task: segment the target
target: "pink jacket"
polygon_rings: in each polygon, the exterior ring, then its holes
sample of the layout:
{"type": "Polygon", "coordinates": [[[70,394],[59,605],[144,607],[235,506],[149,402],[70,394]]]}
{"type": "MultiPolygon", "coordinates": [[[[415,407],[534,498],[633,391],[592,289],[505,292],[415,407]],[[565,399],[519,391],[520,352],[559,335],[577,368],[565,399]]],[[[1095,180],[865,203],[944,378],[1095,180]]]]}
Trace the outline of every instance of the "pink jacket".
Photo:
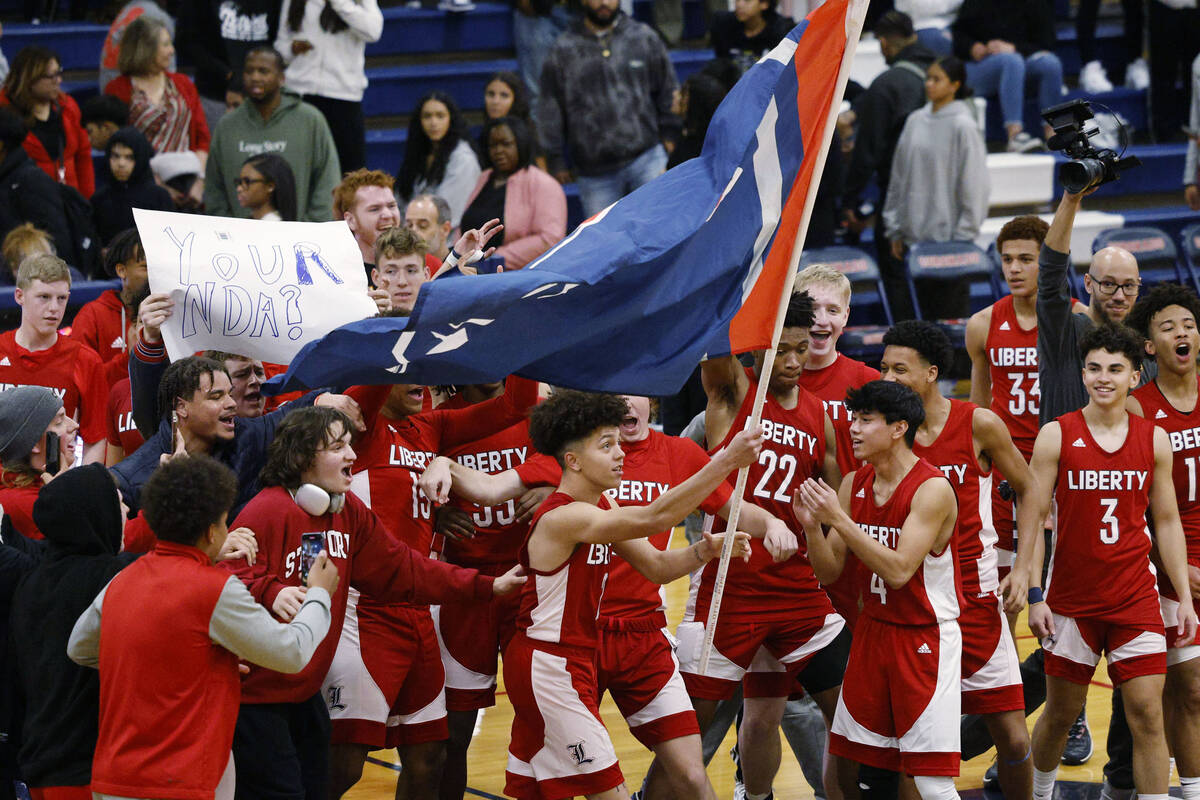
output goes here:
{"type": "MultiPolygon", "coordinates": [[[[564,237],[566,233],[567,209],[565,193],[557,180],[535,165],[515,171],[508,179],[504,207],[504,244],[497,249],[496,254],[505,258],[505,269],[515,269],[523,267],[535,259],[564,237]]],[[[487,169],[482,172],[467,202],[468,208],[491,177],[493,170],[487,169]]]]}

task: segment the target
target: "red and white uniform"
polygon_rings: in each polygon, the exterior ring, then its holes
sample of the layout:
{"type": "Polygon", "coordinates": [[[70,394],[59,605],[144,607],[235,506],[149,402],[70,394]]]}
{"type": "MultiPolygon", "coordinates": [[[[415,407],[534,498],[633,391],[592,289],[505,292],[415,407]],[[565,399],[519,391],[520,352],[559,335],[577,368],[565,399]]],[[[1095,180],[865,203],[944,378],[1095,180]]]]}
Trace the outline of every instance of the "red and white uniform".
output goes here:
{"type": "MultiPolygon", "coordinates": [[[[838,466],[843,475],[858,468],[861,464],[853,455],[849,432],[851,416],[845,405],[847,390],[856,389],[868,382],[880,378],[880,373],[872,367],[839,353],[833,363],[821,369],[805,369],[800,376],[799,385],[819,398],[822,402],[835,430],[838,466]]],[[[838,580],[825,588],[835,609],[852,629],[857,618],[859,601],[853,576],[857,570],[857,557],[848,552],[846,566],[838,580]]]]}
{"type": "MultiPolygon", "coordinates": [[[[649,748],[668,740],[701,732],[674,653],[674,640],[666,628],[665,593],[662,587],[649,581],[615,553],[611,557],[608,583],[599,612],[598,625],[600,630],[599,673],[600,694],[609,691],[636,738],[649,748]]],[[[608,493],[621,506],[644,506],[698,472],[709,462],[703,450],[692,441],[651,430],[646,440],[620,443],[625,455],[621,485],[608,493]]],[[[699,507],[714,516],[730,498],[733,487],[724,482],[699,507]]],[[[669,549],[673,528],[648,537],[651,544],[660,550],[669,549]]]]}
{"type": "Polygon", "coordinates": [[[940,469],[955,490],[958,506],[958,519],[955,542],[963,601],[959,622],[963,643],[962,670],[963,713],[982,714],[1025,709],[1018,657],[997,592],[999,583],[995,549],[996,535],[992,522],[991,489],[993,470],[984,471],[978,462],[973,433],[973,421],[977,405],[951,398],[950,413],[938,437],[928,445],[915,444],[912,452],[940,469]]]}
{"type": "MultiPolygon", "coordinates": [[[[992,390],[990,408],[1004,422],[1016,446],[1028,463],[1031,458],[1035,439],[1039,429],[1040,390],[1037,347],[1037,325],[1030,329],[1021,329],[1013,304],[1013,299],[1010,294],[993,304],[990,324],[985,344],[992,390]]],[[[1015,522],[1014,502],[999,497],[998,488],[1003,478],[997,472],[993,485],[992,499],[998,542],[1000,577],[1006,576],[1013,562],[1015,522]]]]}
{"type": "Polygon", "coordinates": [[[1062,435],[1056,491],[1057,522],[1046,601],[1054,616],[1056,635],[1044,641],[1046,673],[1087,685],[1101,654],[1107,652],[1109,671],[1115,685],[1140,675],[1165,673],[1165,636],[1154,569],[1150,561],[1152,541],[1146,522],[1154,470],[1154,423],[1137,415],[1129,415],[1126,439],[1113,453],[1103,449],[1094,439],[1080,410],[1058,417],[1062,435]]]}
{"type": "Polygon", "coordinates": [[[108,444],[122,448],[126,456],[130,455],[143,444],[144,440],[133,419],[131,389],[130,379],[126,377],[115,384],[109,392],[106,417],[108,426],[107,439],[108,444]]]}
{"type": "MultiPolygon", "coordinates": [[[[438,636],[445,675],[447,709],[453,711],[469,711],[494,705],[498,657],[514,633],[521,594],[513,593],[484,603],[455,603],[433,608],[432,612],[438,636]]],[[[442,549],[443,560],[475,568],[484,574],[501,575],[518,563],[518,553],[528,531],[528,522],[516,524],[516,500],[510,500],[498,506],[482,508],[453,497],[452,504],[472,515],[475,537],[468,539],[445,539],[442,549]]],[[[562,473],[555,460],[534,453],[528,436],[528,421],[524,420],[499,432],[476,441],[445,450],[442,454],[466,466],[493,474],[514,468],[527,486],[548,482],[556,486],[562,473]]],[[[469,405],[458,394],[441,405],[439,409],[465,408],[469,405]]]]}
{"type": "MultiPolygon", "coordinates": [[[[961,664],[961,637],[957,621],[961,604],[956,575],[957,566],[953,537],[940,553],[928,553],[904,587],[893,588],[865,567],[857,571],[864,605],[855,631],[845,678],[830,736],[829,752],[865,764],[918,776],[955,776],[959,773],[960,751],[959,731],[961,664]]],[[[945,480],[940,469],[919,459],[882,505],[875,501],[873,465],[866,465],[853,474],[850,516],[864,531],[886,547],[895,550],[917,490],[929,480],[945,480]]]]}
{"type": "MultiPolygon", "coordinates": [[[[825,413],[820,399],[800,388],[795,409],[786,409],[768,392],[762,414],[764,441],[757,463],[750,465],[744,498],[786,522],[801,538],[802,548],[789,559],[777,565],[763,547],[753,547],[749,563],[737,559],[730,561],[718,628],[706,676],[698,674],[704,626],[708,616],[718,562],[709,562],[693,579],[687,611],[678,631],[681,667],[691,697],[727,699],[748,670],[752,675],[744,687],[746,697],[776,697],[790,695],[795,677],[815,654],[835,639],[845,626],[816,578],[803,543],[803,533],[792,512],[791,501],[795,488],[807,478],[820,475],[825,456],[825,413]],[[761,646],[766,652],[765,659],[754,662],[761,646]]],[[[743,428],[754,401],[755,385],[753,381],[725,440],[713,452],[726,445],[743,428]]],[[[714,530],[724,530],[724,520],[713,520],[714,530]]]]}
{"type": "Polygon", "coordinates": [[[100,296],[81,307],[72,321],[70,336],[95,351],[103,363],[104,381],[110,386],[128,376],[128,356],[129,344],[126,340],[129,325],[135,320],[129,318],[118,290],[106,290],[100,296]]]}
{"type": "MultiPolygon", "coordinates": [[[[577,544],[569,557],[553,571],[539,571],[529,566],[528,537],[519,555],[530,576],[522,590],[516,632],[504,654],[504,680],[514,711],[506,776],[505,795],[528,800],[571,797],[602,792],[622,784],[623,778],[611,740],[600,718],[596,650],[598,644],[597,615],[607,581],[611,548],[608,544],[577,544]]],[[[530,538],[543,515],[574,501],[571,496],[557,491],[546,499],[530,521],[530,538]]],[[[606,509],[611,505],[603,495],[597,505],[606,509]]]]}
{"type": "MultiPolygon", "coordinates": [[[[1172,475],[1178,507],[1186,542],[1188,565],[1200,567],[1200,474],[1200,404],[1190,412],[1182,412],[1174,408],[1163,395],[1156,382],[1150,382],[1138,388],[1132,393],[1141,405],[1144,417],[1167,432],[1173,455],[1172,475]]],[[[1180,642],[1176,629],[1176,613],[1178,606],[1178,598],[1166,574],[1159,576],[1160,605],[1168,641],[1168,665],[1200,657],[1200,647],[1194,642],[1180,642]]]]}
{"type": "MultiPolygon", "coordinates": [[[[323,684],[332,722],[332,741],[387,747],[441,740],[447,737],[445,682],[436,629],[428,605],[380,602],[375,596],[351,594],[335,659],[323,684]]],[[[356,388],[350,392],[358,397],[370,426],[359,445],[352,492],[378,514],[389,534],[423,555],[431,554],[433,539],[432,506],[416,484],[427,465],[442,449],[478,439],[519,420],[536,399],[536,383],[515,378],[505,395],[464,409],[427,411],[400,419],[390,419],[371,411],[380,406],[392,387],[356,388]]]]}
{"type": "Polygon", "coordinates": [[[88,347],[68,337],[60,335],[53,347],[38,351],[29,351],[17,344],[14,330],[0,334],[0,391],[19,386],[43,386],[52,389],[61,400],[67,414],[79,422],[79,434],[85,443],[93,443],[105,440],[107,429],[105,415],[109,387],[104,378],[100,357],[88,347]]]}

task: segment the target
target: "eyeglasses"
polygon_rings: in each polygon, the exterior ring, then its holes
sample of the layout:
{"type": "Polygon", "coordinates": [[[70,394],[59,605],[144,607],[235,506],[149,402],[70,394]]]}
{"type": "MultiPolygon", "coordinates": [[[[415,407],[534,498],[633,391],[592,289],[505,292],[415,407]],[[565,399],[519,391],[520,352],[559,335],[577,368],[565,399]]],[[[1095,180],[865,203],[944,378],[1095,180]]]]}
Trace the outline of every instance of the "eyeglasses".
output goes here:
{"type": "Polygon", "coordinates": [[[57,70],[57,71],[44,74],[40,79],[46,79],[54,81],[61,80],[63,76],[64,72],[62,69],[57,70]]]}
{"type": "Polygon", "coordinates": [[[1087,274],[1102,295],[1109,296],[1114,295],[1118,288],[1121,290],[1126,297],[1132,297],[1136,296],[1140,288],[1140,281],[1132,281],[1121,284],[1108,280],[1101,281],[1089,272],[1087,274]]]}
{"type": "Polygon", "coordinates": [[[235,180],[235,185],[243,188],[247,188],[256,183],[264,183],[267,181],[262,178],[254,178],[240,177],[235,180]]]}

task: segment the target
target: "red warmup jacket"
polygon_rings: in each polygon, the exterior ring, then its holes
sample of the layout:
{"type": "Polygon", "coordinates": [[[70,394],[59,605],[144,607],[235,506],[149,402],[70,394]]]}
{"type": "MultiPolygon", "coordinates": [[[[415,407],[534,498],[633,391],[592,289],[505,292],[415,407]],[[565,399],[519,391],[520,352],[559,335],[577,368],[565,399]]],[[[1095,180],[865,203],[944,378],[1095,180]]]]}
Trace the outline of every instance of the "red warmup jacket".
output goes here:
{"type": "MultiPolygon", "coordinates": [[[[209,152],[211,136],[197,90],[192,82],[185,74],[168,72],[167,74],[183,97],[191,113],[191,121],[189,129],[190,150],[209,152]]],[[[132,104],[132,84],[128,75],[121,75],[109,82],[104,88],[104,93],[117,97],[128,105],[132,104]]]]}
{"type": "MultiPolygon", "coordinates": [[[[64,92],[59,95],[55,108],[61,116],[64,133],[64,141],[62,153],[58,162],[52,160],[39,139],[31,131],[24,140],[23,146],[27,153],[38,166],[55,180],[73,187],[89,199],[95,191],[95,183],[90,141],[82,125],[80,109],[72,97],[64,92]]],[[[6,93],[0,90],[0,106],[10,106],[11,102],[6,93]]]]}
{"type": "Polygon", "coordinates": [[[128,377],[128,344],[125,340],[128,325],[133,321],[126,312],[117,290],[106,290],[99,297],[81,307],[71,325],[70,335],[96,352],[104,364],[103,373],[105,382],[110,388],[121,380],[128,377]]]}
{"type": "Polygon", "coordinates": [[[348,592],[351,586],[379,601],[434,604],[490,600],[494,578],[425,557],[389,535],[375,513],[353,494],[347,494],[344,508],[340,513],[312,516],[298,507],[286,489],[270,486],[249,502],[229,528],[249,527],[257,538],[259,549],[255,565],[247,565],[243,558],[223,564],[240,577],[260,604],[270,609],[282,588],[300,586],[299,565],[302,533],[324,532],[326,553],[339,570],[340,580],[332,598],[332,626],[306,668],[296,674],[285,674],[252,665],[242,685],[243,704],[300,703],[319,691],[333,659],[345,616],[348,592]]]}

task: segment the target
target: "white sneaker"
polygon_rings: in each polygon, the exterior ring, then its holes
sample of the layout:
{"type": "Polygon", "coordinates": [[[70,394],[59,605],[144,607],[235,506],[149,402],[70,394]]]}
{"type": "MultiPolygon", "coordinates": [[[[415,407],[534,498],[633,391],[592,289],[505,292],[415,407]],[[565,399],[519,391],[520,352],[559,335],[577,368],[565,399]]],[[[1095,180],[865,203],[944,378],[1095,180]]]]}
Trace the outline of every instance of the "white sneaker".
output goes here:
{"type": "Polygon", "coordinates": [[[438,6],[440,10],[456,13],[468,12],[474,10],[475,6],[470,0],[441,0],[438,6]]]}
{"type": "Polygon", "coordinates": [[[1148,66],[1144,58],[1138,58],[1127,67],[1125,84],[1129,88],[1140,90],[1144,90],[1149,87],[1150,81],[1148,66]]]}
{"type": "Polygon", "coordinates": [[[1081,89],[1088,94],[1111,92],[1114,87],[1108,79],[1104,68],[1099,61],[1094,60],[1087,63],[1082,70],[1079,77],[1079,84],[1081,89]]]}
{"type": "Polygon", "coordinates": [[[1033,136],[1023,131],[1008,141],[1007,152],[1012,153],[1028,153],[1044,149],[1044,144],[1042,140],[1033,136]]]}

